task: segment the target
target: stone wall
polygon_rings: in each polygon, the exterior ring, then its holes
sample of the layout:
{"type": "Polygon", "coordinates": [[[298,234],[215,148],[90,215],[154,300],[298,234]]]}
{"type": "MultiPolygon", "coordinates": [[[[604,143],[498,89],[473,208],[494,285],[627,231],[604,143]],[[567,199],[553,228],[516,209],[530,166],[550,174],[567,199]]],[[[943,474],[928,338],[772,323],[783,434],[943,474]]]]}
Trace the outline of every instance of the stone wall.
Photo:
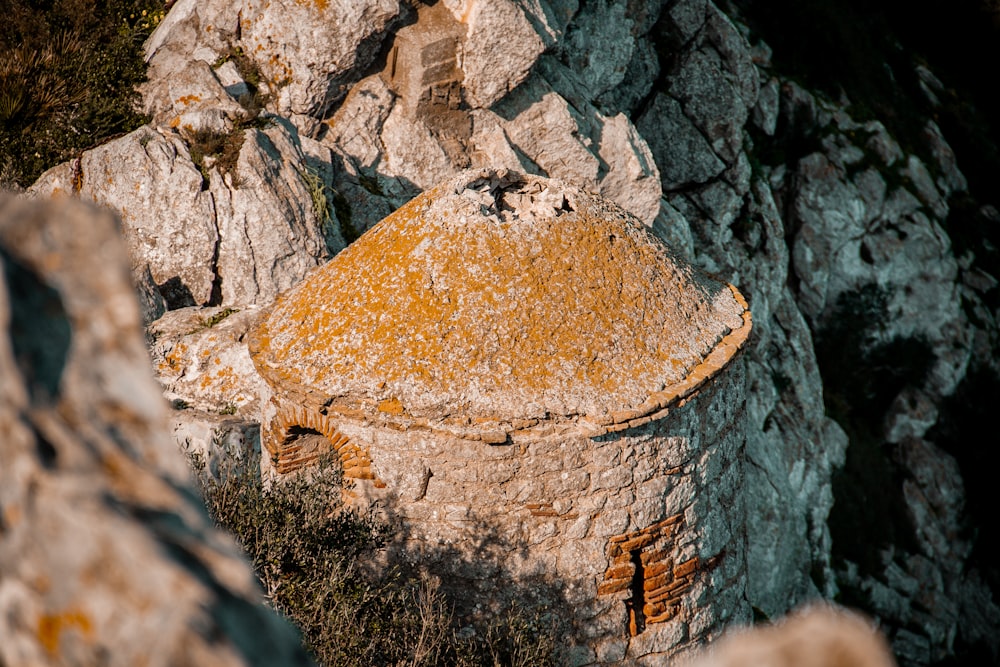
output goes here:
{"type": "Polygon", "coordinates": [[[374,475],[386,485],[384,491],[371,490],[397,533],[392,557],[438,574],[464,605],[461,614],[487,613],[491,606],[534,600],[564,617],[581,662],[612,663],[624,659],[655,665],[717,635],[728,624],[747,622],[743,448],[745,440],[744,365],[737,361],[696,395],[658,421],[616,433],[590,436],[578,426],[541,424],[513,433],[505,444],[490,444],[444,436],[428,429],[394,430],[342,417],[336,427],[370,455],[374,475]],[[640,602],[635,602],[633,554],[641,561],[640,602]],[[630,629],[629,608],[642,609],[642,619],[630,629]]]}

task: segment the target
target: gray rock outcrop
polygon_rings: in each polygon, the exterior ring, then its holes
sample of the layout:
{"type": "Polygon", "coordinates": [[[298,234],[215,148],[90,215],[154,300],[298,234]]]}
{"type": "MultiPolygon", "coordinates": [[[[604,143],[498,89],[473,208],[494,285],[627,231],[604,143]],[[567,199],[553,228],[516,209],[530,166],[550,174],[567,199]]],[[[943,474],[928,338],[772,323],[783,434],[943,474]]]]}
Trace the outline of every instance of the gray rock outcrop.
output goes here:
{"type": "Polygon", "coordinates": [[[0,459],[0,662],[10,667],[45,665],[221,665],[310,664],[292,627],[265,607],[250,568],[231,539],[214,528],[195,499],[186,464],[166,433],[167,407],[150,371],[141,331],[140,312],[129,278],[130,267],[113,218],[92,206],[66,201],[37,203],[5,196],[0,198],[0,459]]]}

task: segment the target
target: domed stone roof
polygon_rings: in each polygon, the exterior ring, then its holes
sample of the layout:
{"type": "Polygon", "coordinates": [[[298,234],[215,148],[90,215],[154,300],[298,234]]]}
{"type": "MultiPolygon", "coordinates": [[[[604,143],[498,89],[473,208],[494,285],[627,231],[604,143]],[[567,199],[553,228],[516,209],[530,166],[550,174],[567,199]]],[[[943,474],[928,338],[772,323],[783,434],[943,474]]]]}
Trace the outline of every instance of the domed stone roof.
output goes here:
{"type": "Polygon", "coordinates": [[[293,387],[312,395],[328,409],[377,415],[382,418],[461,421],[468,424],[505,423],[528,419],[584,419],[597,424],[627,423],[667,407],[728,363],[750,334],[750,313],[738,290],[689,266],[633,216],[611,202],[552,180],[505,171],[473,170],[424,193],[388,217],[277,300],[253,337],[250,348],[260,372],[274,388],[293,387]]]}

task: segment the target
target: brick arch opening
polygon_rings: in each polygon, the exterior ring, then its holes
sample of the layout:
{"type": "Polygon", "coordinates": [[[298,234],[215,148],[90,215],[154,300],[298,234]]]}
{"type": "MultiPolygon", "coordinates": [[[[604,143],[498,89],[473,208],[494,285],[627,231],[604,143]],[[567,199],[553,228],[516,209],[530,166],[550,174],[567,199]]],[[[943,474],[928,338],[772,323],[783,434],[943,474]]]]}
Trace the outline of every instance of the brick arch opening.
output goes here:
{"type": "Polygon", "coordinates": [[[371,461],[366,451],[337,429],[333,421],[325,415],[303,407],[278,409],[265,443],[276,472],[280,474],[286,474],[315,463],[325,453],[334,451],[341,462],[344,478],[377,480],[371,468],[371,461]]]}

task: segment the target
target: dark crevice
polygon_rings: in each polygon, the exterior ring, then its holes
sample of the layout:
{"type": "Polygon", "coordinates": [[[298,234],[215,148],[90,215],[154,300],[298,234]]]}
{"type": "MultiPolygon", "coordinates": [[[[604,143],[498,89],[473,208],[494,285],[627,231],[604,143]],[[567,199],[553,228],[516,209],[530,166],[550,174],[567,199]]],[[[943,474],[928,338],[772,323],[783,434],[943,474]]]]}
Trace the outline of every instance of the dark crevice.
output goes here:
{"type": "Polygon", "coordinates": [[[211,270],[213,277],[210,295],[208,302],[203,305],[207,306],[220,306],[223,300],[222,287],[223,279],[219,270],[219,260],[221,239],[216,241],[213,250],[213,254],[211,262],[211,270]]]}
{"type": "Polygon", "coordinates": [[[157,285],[158,290],[166,303],[168,310],[173,310],[196,305],[193,295],[187,285],[183,282],[179,276],[175,276],[162,283],[157,285]]]}
{"type": "Polygon", "coordinates": [[[69,359],[72,335],[70,320],[63,303],[62,296],[29,266],[21,262],[5,251],[0,250],[0,264],[2,264],[10,296],[10,337],[14,355],[34,402],[50,400],[58,395],[62,377],[69,359]]]}
{"type": "Polygon", "coordinates": [[[630,554],[630,560],[634,569],[630,589],[632,596],[625,602],[628,613],[628,630],[629,636],[636,636],[645,630],[645,616],[644,612],[645,602],[645,570],[642,562],[640,550],[632,550],[630,554]]]}
{"type": "Polygon", "coordinates": [[[54,445],[41,433],[36,429],[34,435],[35,435],[36,449],[38,457],[44,468],[51,470],[55,468],[58,457],[58,452],[54,445]]]}

